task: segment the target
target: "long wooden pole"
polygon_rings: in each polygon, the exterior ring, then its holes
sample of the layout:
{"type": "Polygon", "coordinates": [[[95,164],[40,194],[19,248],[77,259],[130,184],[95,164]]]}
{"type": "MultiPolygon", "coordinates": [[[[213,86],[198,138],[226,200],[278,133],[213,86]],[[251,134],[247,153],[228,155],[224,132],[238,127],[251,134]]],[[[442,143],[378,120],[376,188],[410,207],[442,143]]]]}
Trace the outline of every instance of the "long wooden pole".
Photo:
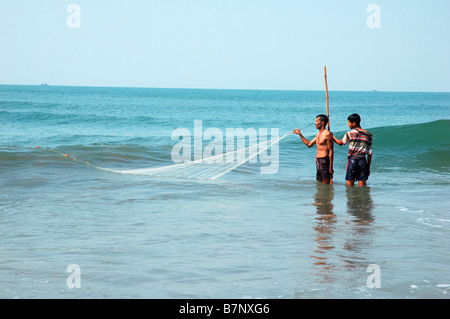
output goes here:
{"type": "MultiPolygon", "coordinates": [[[[324,74],[325,80],[326,98],[326,109],[328,120],[328,129],[330,132],[330,124],[329,107],[329,101],[328,92],[327,79],[326,66],[324,66],[324,74]]],[[[330,178],[330,184],[332,184],[333,183],[332,176],[330,178]]]]}
{"type": "Polygon", "coordinates": [[[327,79],[326,66],[324,66],[324,74],[325,80],[326,98],[326,109],[328,120],[328,130],[330,130],[330,125],[329,108],[329,101],[328,92],[327,79]]]}

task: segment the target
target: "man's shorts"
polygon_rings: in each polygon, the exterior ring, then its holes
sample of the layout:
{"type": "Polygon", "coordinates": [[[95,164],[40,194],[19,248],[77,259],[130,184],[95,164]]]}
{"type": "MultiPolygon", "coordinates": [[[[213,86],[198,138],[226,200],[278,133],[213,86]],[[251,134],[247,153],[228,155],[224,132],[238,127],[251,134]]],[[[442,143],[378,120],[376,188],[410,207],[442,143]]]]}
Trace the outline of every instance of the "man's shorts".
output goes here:
{"type": "Polygon", "coordinates": [[[346,176],[346,180],[349,181],[366,181],[369,177],[369,167],[368,165],[365,157],[360,157],[358,158],[354,157],[350,157],[349,156],[348,161],[346,176]]]}
{"type": "Polygon", "coordinates": [[[321,182],[324,180],[329,180],[331,179],[331,175],[329,171],[330,165],[329,157],[327,155],[326,157],[320,158],[316,158],[316,164],[317,168],[316,179],[317,181],[321,182]]]}

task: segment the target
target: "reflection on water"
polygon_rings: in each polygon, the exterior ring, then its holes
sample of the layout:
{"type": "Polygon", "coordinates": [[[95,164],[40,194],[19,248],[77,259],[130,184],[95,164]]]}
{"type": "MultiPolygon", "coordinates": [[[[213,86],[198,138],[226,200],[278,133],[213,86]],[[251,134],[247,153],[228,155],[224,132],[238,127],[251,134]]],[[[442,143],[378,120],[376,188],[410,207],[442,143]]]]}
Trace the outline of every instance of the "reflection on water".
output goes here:
{"type": "Polygon", "coordinates": [[[361,225],[366,225],[370,224],[373,220],[372,211],[374,206],[373,201],[370,194],[370,187],[347,187],[346,191],[347,199],[347,212],[353,216],[356,224],[361,225]]]}
{"type": "Polygon", "coordinates": [[[317,214],[314,229],[316,233],[316,240],[317,246],[312,256],[315,265],[320,267],[319,276],[320,281],[325,282],[331,282],[337,279],[335,274],[331,271],[342,265],[346,268],[351,268],[363,266],[367,267],[370,263],[362,257],[362,251],[370,246],[371,239],[369,235],[371,231],[370,226],[374,219],[372,213],[374,205],[370,193],[370,187],[358,187],[346,188],[345,193],[347,200],[346,202],[347,216],[342,216],[342,220],[339,224],[335,211],[335,206],[333,203],[336,195],[338,201],[340,196],[335,193],[334,185],[319,184],[318,182],[313,204],[316,209],[317,214]],[[349,222],[347,217],[351,217],[349,222]]]}
{"type": "Polygon", "coordinates": [[[370,193],[370,187],[349,187],[346,189],[347,203],[347,212],[352,218],[352,229],[347,235],[343,248],[352,255],[343,257],[346,267],[350,268],[359,267],[359,265],[363,265],[367,267],[369,263],[366,259],[357,256],[361,256],[360,252],[369,247],[371,242],[371,237],[369,236],[371,232],[371,224],[374,220],[372,213],[374,205],[370,193]]]}
{"type": "Polygon", "coordinates": [[[334,278],[327,276],[330,274],[329,270],[336,266],[329,262],[327,253],[335,248],[332,243],[332,237],[335,229],[336,217],[333,211],[333,206],[334,190],[333,185],[317,183],[317,189],[314,197],[314,201],[313,205],[316,207],[317,216],[316,218],[317,222],[314,227],[317,234],[316,240],[317,244],[317,248],[314,250],[314,254],[311,256],[314,260],[314,264],[322,266],[325,271],[323,273],[323,280],[330,281],[334,278]]]}

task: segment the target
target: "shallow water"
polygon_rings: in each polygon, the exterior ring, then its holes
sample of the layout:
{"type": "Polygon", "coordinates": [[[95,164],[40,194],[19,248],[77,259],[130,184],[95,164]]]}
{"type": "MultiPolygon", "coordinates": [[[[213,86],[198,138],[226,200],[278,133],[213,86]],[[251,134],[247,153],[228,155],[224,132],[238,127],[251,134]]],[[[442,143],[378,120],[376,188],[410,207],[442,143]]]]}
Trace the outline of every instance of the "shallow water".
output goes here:
{"type": "MultiPolygon", "coordinates": [[[[444,246],[450,235],[449,186],[448,94],[357,92],[335,92],[333,125],[336,135],[345,133],[346,114],[359,110],[367,129],[374,133],[374,162],[368,188],[345,187],[346,147],[336,148],[334,185],[322,185],[315,182],[314,149],[308,150],[293,134],[280,142],[278,174],[261,175],[258,166],[246,164],[214,181],[179,178],[118,174],[96,169],[86,163],[116,169],[157,167],[171,164],[170,151],[176,141],[170,139],[171,132],[178,127],[193,129],[193,119],[202,119],[204,127],[278,127],[282,134],[308,125],[323,107],[321,92],[179,90],[0,86],[0,119],[4,134],[0,147],[0,298],[15,298],[448,298],[450,286],[450,255],[444,246]],[[386,126],[386,119],[392,106],[401,107],[406,104],[409,111],[400,121],[402,126],[386,126]],[[81,288],[69,289],[67,266],[79,265],[81,288]],[[380,273],[380,288],[368,287],[369,265],[378,265],[380,273]],[[422,106],[444,109],[425,122],[420,122],[422,106]],[[410,138],[414,133],[426,139],[425,143],[410,138]],[[370,112],[376,106],[384,112],[370,112]],[[444,138],[431,140],[437,133],[444,138]]],[[[315,128],[309,127],[303,134],[313,136],[315,128]]]]}

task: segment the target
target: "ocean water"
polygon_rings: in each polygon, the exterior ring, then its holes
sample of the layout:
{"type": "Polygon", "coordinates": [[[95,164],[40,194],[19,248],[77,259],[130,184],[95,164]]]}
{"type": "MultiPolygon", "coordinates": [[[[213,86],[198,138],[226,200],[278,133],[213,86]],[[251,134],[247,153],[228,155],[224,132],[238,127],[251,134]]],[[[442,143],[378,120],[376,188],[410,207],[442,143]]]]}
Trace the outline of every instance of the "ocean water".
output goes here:
{"type": "Polygon", "coordinates": [[[278,168],[275,174],[260,174],[264,163],[244,164],[215,180],[116,173],[100,169],[136,170],[173,165],[172,150],[179,141],[170,137],[179,127],[194,133],[194,121],[202,121],[202,132],[213,127],[225,133],[227,128],[278,129],[280,137],[299,127],[308,139],[317,133],[312,123],[317,114],[325,113],[325,93],[320,91],[272,91],[16,86],[2,85],[0,92],[0,298],[282,298],[450,298],[450,251],[445,247],[450,238],[449,184],[450,172],[450,93],[350,92],[330,92],[331,131],[340,139],[346,131],[347,115],[356,112],[362,116],[362,126],[374,134],[373,163],[367,188],[346,188],[345,181],[347,146],[335,146],[335,174],[332,186],[315,182],[315,149],[308,149],[296,135],[289,135],[278,143],[278,168]]]}

